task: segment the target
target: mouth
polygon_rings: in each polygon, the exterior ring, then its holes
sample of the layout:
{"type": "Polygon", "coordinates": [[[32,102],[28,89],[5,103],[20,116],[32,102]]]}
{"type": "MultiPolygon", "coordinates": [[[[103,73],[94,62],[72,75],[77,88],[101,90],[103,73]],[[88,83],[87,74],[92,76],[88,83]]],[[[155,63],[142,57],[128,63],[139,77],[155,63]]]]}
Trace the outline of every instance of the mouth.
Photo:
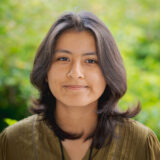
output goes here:
{"type": "Polygon", "coordinates": [[[65,86],[64,87],[71,90],[80,90],[88,88],[88,86],[78,85],[67,85],[65,86]]]}

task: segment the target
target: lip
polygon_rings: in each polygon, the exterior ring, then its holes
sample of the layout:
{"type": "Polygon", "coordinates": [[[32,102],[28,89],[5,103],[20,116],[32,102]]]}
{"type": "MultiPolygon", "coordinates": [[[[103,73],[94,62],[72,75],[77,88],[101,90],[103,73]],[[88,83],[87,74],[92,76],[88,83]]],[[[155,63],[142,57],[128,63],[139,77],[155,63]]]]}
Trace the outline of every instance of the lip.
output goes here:
{"type": "Polygon", "coordinates": [[[65,85],[64,87],[68,89],[75,90],[79,90],[83,89],[88,88],[87,86],[79,85],[65,85]]]}

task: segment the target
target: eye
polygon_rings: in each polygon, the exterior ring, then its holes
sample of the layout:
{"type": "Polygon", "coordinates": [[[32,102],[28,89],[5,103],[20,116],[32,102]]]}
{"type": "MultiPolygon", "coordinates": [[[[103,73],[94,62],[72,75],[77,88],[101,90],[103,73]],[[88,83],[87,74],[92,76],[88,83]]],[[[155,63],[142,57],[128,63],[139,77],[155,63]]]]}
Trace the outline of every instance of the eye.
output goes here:
{"type": "Polygon", "coordinates": [[[70,60],[66,57],[60,57],[56,59],[59,61],[68,61],[70,60]]]}
{"type": "Polygon", "coordinates": [[[88,59],[87,62],[88,63],[93,63],[91,64],[96,63],[97,63],[97,60],[92,59],[88,59]]]}

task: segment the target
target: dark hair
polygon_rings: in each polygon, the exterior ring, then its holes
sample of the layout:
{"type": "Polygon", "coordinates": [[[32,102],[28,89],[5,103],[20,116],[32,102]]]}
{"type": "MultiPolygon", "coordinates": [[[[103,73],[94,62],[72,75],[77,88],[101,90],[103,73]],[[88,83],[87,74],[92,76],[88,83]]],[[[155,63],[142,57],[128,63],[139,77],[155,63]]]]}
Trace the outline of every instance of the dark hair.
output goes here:
{"type": "Polygon", "coordinates": [[[39,91],[40,93],[39,99],[33,100],[33,104],[31,109],[33,113],[38,114],[43,114],[43,120],[47,122],[56,135],[62,140],[67,139],[76,139],[81,137],[83,133],[81,134],[72,134],[62,130],[56,123],[54,116],[54,111],[56,107],[56,99],[52,94],[46,81],[47,73],[51,65],[55,45],[58,38],[61,34],[69,29],[72,29],[78,32],[84,31],[88,31],[92,33],[95,38],[98,57],[100,66],[105,78],[107,85],[103,94],[99,99],[98,104],[98,108],[97,112],[98,116],[98,122],[96,130],[85,139],[93,138],[93,146],[97,148],[101,148],[104,144],[104,143],[107,138],[109,144],[115,135],[115,127],[117,123],[125,118],[130,118],[136,116],[140,111],[140,102],[132,111],[128,110],[124,112],[120,112],[117,104],[119,100],[125,93],[127,89],[126,77],[126,73],[120,53],[113,37],[106,25],[93,14],[85,11],[82,11],[78,13],[71,13],[73,12],[66,13],[59,17],[56,21],[51,27],[48,33],[40,45],[34,60],[33,69],[30,76],[31,82],[39,91]]]}

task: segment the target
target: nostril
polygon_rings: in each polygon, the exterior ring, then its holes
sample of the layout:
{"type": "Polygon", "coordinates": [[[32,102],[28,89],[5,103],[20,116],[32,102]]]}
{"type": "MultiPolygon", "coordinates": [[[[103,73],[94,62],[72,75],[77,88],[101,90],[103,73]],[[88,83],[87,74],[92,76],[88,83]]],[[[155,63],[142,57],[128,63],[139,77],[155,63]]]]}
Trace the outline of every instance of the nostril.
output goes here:
{"type": "Polygon", "coordinates": [[[79,72],[75,72],[71,71],[67,73],[67,77],[78,78],[84,78],[84,77],[83,73],[79,72]]]}

